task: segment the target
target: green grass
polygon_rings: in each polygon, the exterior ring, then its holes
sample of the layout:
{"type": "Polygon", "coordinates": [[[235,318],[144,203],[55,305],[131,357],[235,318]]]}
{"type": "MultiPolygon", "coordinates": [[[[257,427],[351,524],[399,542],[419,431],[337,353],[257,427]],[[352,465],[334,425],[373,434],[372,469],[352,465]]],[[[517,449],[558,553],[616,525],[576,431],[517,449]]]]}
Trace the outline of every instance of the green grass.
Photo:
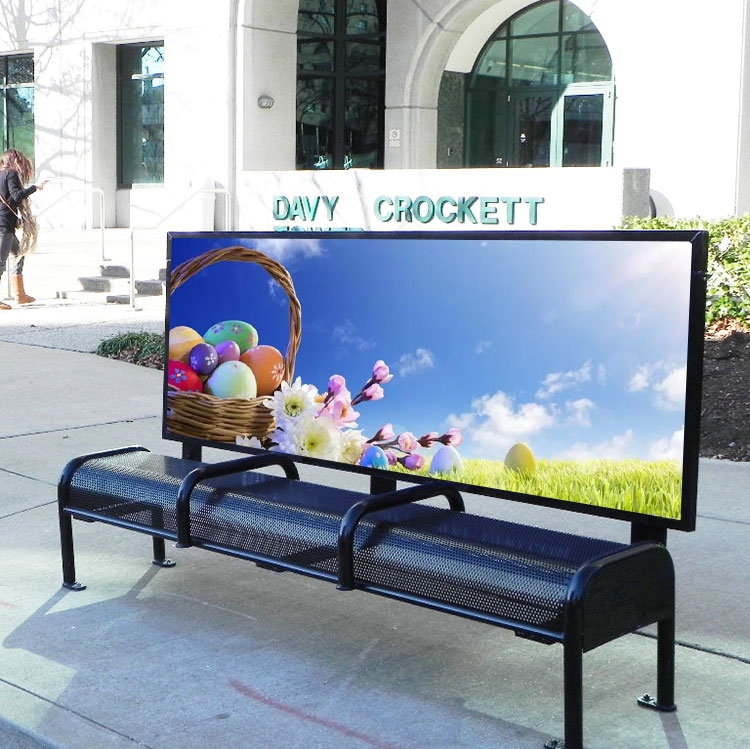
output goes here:
{"type": "MultiPolygon", "coordinates": [[[[681,497],[681,467],[676,461],[605,460],[567,461],[538,460],[535,473],[518,473],[505,467],[502,462],[486,460],[464,460],[462,471],[443,476],[434,476],[463,483],[586,504],[677,519],[680,517],[681,497]]],[[[415,473],[398,466],[393,469],[408,474],[415,473]]],[[[416,474],[427,476],[430,472],[424,468],[416,474]]]]}
{"type": "Polygon", "coordinates": [[[102,341],[97,348],[96,354],[104,357],[116,359],[163,370],[164,360],[164,335],[148,332],[128,332],[115,335],[102,341]]]}

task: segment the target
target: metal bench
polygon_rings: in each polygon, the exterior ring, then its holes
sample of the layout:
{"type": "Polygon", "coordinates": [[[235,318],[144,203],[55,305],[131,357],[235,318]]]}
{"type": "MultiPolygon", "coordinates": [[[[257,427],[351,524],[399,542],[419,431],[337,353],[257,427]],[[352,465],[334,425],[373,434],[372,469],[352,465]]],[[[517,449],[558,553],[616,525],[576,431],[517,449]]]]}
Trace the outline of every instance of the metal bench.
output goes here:
{"type": "Polygon", "coordinates": [[[75,458],[64,469],[58,487],[64,586],[75,591],[86,588],[76,581],[71,520],[99,521],[153,536],[153,563],[172,567],[165,555],[165,539],[249,560],[276,570],[289,570],[336,583],[340,590],[363,590],[510,629],[517,635],[550,644],[562,643],[564,651],[565,743],[551,739],[545,746],[579,749],[583,746],[582,653],[649,624],[658,623],[656,698],[644,694],[639,703],[663,711],[674,711],[674,573],[670,555],[662,544],[648,540],[626,545],[467,514],[460,494],[450,485],[432,482],[396,491],[368,494],[300,481],[293,459],[273,452],[214,464],[153,454],[140,447],[129,447],[75,458]],[[284,469],[285,477],[252,471],[274,463],[284,469]],[[445,497],[446,508],[417,503],[428,497],[445,497]]]}

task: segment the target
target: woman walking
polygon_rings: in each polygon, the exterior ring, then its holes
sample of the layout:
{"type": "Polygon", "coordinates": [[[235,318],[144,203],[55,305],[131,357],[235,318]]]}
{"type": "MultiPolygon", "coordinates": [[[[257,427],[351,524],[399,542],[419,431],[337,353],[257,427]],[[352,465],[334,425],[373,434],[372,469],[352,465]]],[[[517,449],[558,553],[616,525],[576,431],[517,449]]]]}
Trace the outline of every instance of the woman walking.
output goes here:
{"type": "MultiPolygon", "coordinates": [[[[37,224],[26,198],[38,189],[42,189],[46,181],[31,184],[34,172],[31,162],[22,152],[16,149],[9,149],[0,156],[0,279],[5,269],[7,258],[11,256],[11,280],[14,298],[18,304],[28,304],[36,300],[25,293],[22,272],[26,253],[35,248],[38,230],[37,224]],[[23,231],[21,242],[17,238],[15,229],[20,225],[23,231]]],[[[0,310],[12,309],[10,306],[0,301],[0,310]]]]}

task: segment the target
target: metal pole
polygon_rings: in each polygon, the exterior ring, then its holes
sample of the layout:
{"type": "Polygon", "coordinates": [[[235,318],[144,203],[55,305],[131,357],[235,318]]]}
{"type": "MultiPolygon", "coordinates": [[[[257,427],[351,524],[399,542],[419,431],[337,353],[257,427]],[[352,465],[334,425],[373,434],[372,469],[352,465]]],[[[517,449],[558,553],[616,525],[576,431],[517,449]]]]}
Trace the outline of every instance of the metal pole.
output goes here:
{"type": "Polygon", "coordinates": [[[132,309],[135,309],[135,281],[134,264],[135,260],[134,239],[134,234],[136,230],[136,227],[132,227],[130,233],[130,304],[132,309]]]}

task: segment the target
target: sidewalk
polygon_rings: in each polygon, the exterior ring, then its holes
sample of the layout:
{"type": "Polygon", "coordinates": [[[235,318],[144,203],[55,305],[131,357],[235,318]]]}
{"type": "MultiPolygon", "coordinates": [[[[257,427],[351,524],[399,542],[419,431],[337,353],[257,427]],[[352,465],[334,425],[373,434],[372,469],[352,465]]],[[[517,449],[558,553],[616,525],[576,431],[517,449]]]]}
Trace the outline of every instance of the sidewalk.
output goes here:
{"type": "MultiPolygon", "coordinates": [[[[0,429],[0,548],[4,565],[0,595],[0,748],[50,746],[71,749],[176,749],[413,747],[484,749],[537,749],[562,731],[562,650],[519,639],[506,631],[362,593],[341,593],[329,584],[289,573],[276,574],[236,559],[192,549],[167,549],[178,566],[160,570],[150,564],[150,538],[99,524],[74,523],[78,578],[89,587],[78,594],[62,590],[56,507],[56,482],[64,464],[79,453],[137,443],[164,454],[179,455],[179,444],[161,440],[161,372],[89,355],[104,334],[135,329],[163,330],[163,308],[134,312],[97,305],[47,304],[0,314],[0,354],[5,382],[0,429]]],[[[747,617],[750,564],[748,547],[750,464],[701,460],[697,532],[669,534],[678,577],[677,714],[659,714],[636,707],[636,697],[655,688],[656,642],[643,634],[629,635],[587,654],[584,661],[586,746],[595,749],[733,749],[744,744],[750,728],[750,628],[747,617]]],[[[479,513],[622,540],[629,536],[627,524],[467,495],[467,508],[479,513]]],[[[302,478],[363,488],[362,479],[305,467],[302,478]]],[[[219,459],[221,452],[206,450],[206,459],[219,459]]]]}

